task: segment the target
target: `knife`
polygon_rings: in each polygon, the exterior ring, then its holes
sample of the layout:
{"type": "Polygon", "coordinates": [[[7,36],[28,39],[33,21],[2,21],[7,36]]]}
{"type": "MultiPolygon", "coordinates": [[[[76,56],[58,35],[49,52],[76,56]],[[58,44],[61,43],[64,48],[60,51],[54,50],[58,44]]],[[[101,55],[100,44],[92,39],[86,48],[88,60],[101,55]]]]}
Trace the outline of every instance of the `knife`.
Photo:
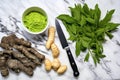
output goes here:
{"type": "Polygon", "coordinates": [[[63,48],[64,49],[66,50],[68,57],[69,61],[73,71],[73,75],[76,77],[79,76],[79,72],[77,66],[73,57],[70,49],[64,34],[58,21],[57,20],[56,18],[55,21],[55,22],[58,35],[60,41],[63,48]]]}

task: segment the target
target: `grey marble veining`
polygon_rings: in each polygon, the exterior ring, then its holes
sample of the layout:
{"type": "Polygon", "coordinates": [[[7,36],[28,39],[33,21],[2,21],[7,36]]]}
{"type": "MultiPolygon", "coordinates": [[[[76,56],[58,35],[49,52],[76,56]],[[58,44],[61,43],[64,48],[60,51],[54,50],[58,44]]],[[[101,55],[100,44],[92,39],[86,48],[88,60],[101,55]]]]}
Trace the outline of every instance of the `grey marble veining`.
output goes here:
{"type": "MultiPolygon", "coordinates": [[[[38,6],[42,8],[47,12],[49,20],[49,25],[51,26],[55,26],[55,17],[56,17],[60,14],[65,14],[63,13],[70,14],[68,6],[74,6],[75,3],[83,4],[86,3],[92,8],[94,7],[96,3],[98,3],[100,8],[102,11],[102,17],[104,17],[104,16],[107,11],[108,10],[115,9],[115,12],[113,16],[112,21],[115,22],[120,23],[120,7],[119,9],[120,1],[118,0],[55,0],[57,1],[51,0],[1,0],[0,3],[0,41],[2,37],[13,33],[17,35],[17,36],[21,38],[21,37],[32,42],[32,46],[35,47],[36,47],[37,50],[43,54],[48,58],[52,60],[53,58],[51,52],[51,51],[46,50],[45,45],[47,38],[47,34],[43,35],[39,35],[32,37],[28,37],[28,36],[25,32],[22,27],[21,19],[23,11],[29,7],[34,6],[38,6]]],[[[96,66],[95,67],[91,57],[89,62],[84,62],[84,58],[86,54],[85,52],[82,52],[77,58],[74,53],[75,49],[75,43],[68,41],[72,52],[78,67],[80,74],[81,75],[77,78],[74,77],[73,74],[69,61],[66,54],[65,50],[63,50],[59,41],[57,34],[55,36],[55,44],[56,42],[60,49],[60,54],[59,58],[62,63],[67,65],[68,67],[67,71],[66,73],[62,75],[58,75],[55,71],[51,70],[50,72],[46,72],[45,68],[44,70],[44,65],[41,66],[36,68],[32,77],[30,77],[24,74],[25,73],[16,74],[13,72],[11,70],[9,76],[5,78],[0,75],[0,80],[120,80],[120,26],[115,33],[114,31],[113,33],[114,37],[111,40],[107,37],[106,36],[107,41],[103,44],[104,48],[104,53],[106,56],[106,58],[102,59],[100,63],[96,66]]],[[[62,27],[64,31],[66,37],[68,38],[69,36],[65,28],[66,27],[62,27]]],[[[63,26],[62,22],[61,25],[63,26]]]]}

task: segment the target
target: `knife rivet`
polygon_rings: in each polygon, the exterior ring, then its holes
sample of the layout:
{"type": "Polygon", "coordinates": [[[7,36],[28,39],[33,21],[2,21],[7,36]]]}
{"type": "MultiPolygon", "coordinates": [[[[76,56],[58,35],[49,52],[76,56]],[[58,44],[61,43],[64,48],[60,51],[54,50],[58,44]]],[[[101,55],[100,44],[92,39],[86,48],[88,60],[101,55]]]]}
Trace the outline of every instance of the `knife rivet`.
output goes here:
{"type": "Polygon", "coordinates": [[[74,63],[71,64],[74,65],[74,63]]]}

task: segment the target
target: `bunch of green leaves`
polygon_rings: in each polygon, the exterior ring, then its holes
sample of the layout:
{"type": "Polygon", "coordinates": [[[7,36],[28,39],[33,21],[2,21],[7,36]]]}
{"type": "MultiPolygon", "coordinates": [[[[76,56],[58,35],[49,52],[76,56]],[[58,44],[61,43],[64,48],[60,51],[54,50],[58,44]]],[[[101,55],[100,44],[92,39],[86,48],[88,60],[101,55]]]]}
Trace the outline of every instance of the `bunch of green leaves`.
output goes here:
{"type": "Polygon", "coordinates": [[[71,15],[63,14],[59,15],[57,18],[61,20],[65,26],[69,34],[70,35],[69,40],[77,42],[76,43],[76,48],[75,52],[77,56],[80,55],[81,50],[82,51],[86,51],[84,50],[88,49],[88,53],[86,55],[84,59],[84,61],[88,61],[90,56],[91,55],[95,64],[95,65],[100,62],[100,59],[105,57],[105,55],[103,53],[103,48],[102,44],[105,40],[105,35],[107,35],[110,39],[114,36],[110,33],[114,30],[117,29],[117,28],[119,24],[117,23],[110,22],[113,14],[115,10],[114,9],[109,11],[108,10],[104,18],[102,20],[101,17],[101,11],[98,6],[98,4],[96,4],[94,9],[89,8],[87,4],[84,4],[82,7],[80,4],[76,4],[74,8],[70,7],[71,15]]]}

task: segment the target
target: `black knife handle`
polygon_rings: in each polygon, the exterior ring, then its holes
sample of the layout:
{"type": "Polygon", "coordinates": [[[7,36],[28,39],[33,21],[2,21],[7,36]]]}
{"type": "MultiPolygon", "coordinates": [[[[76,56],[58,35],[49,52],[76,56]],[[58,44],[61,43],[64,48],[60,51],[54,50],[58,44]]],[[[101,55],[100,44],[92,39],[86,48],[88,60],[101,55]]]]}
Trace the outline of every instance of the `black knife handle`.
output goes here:
{"type": "Polygon", "coordinates": [[[75,77],[79,76],[79,72],[76,64],[72,55],[71,51],[69,47],[67,47],[66,50],[70,63],[71,66],[75,77]]]}

